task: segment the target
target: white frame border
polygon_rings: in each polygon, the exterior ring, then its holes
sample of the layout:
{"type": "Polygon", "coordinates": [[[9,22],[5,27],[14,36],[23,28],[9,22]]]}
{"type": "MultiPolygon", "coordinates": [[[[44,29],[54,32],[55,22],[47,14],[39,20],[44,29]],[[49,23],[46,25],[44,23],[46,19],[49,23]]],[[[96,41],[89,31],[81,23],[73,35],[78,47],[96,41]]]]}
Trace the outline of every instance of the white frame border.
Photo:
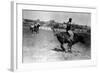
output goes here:
{"type": "Polygon", "coordinates": [[[97,42],[95,40],[93,37],[95,36],[93,34],[95,34],[96,27],[95,27],[96,25],[93,24],[96,24],[96,14],[97,14],[96,9],[95,7],[73,7],[73,6],[58,6],[58,5],[40,5],[40,4],[32,4],[32,2],[31,3],[29,2],[29,3],[25,3],[25,2],[13,2],[11,3],[12,4],[12,9],[11,12],[12,12],[12,17],[11,17],[12,22],[11,23],[12,24],[12,30],[13,32],[12,32],[12,49],[11,50],[12,57],[11,57],[11,69],[12,71],[16,71],[17,70],[17,71],[24,71],[25,70],[26,71],[26,70],[36,70],[39,69],[39,70],[42,70],[43,69],[45,70],[46,69],[66,68],[66,67],[81,67],[82,66],[83,67],[83,66],[91,66],[91,65],[93,66],[93,65],[96,65],[98,63],[96,62],[97,57],[96,56],[98,55],[96,53],[97,53],[96,49],[94,49],[91,51],[91,56],[92,57],[91,60],[79,60],[79,61],[76,61],[76,60],[75,61],[66,61],[67,62],[31,63],[31,64],[22,64],[22,50],[18,49],[22,47],[22,42],[21,42],[22,38],[19,38],[23,36],[21,34],[22,34],[22,30],[21,29],[22,29],[22,26],[19,25],[22,24],[22,9],[31,9],[31,10],[33,9],[34,10],[35,7],[37,8],[35,10],[49,10],[50,11],[50,9],[55,11],[56,10],[56,11],[63,11],[64,10],[64,11],[67,11],[68,10],[69,11],[75,12],[76,11],[76,12],[90,12],[91,13],[91,29],[92,29],[91,38],[92,38],[91,44],[92,44],[91,47],[95,48],[95,43],[92,42],[97,42]],[[64,9],[67,9],[67,10],[64,10],[64,9]],[[61,8],[62,10],[59,9],[61,8]],[[92,21],[92,20],[94,20],[92,21]],[[18,12],[17,11],[18,11],[18,12]],[[92,28],[93,28],[93,29],[92,28]]]}

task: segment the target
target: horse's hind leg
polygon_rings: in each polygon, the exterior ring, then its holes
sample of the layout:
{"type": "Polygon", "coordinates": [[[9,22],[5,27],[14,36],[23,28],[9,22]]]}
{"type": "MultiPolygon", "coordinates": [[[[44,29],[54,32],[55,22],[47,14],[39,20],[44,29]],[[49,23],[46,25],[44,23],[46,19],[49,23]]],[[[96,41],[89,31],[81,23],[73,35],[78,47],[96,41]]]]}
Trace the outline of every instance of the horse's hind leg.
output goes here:
{"type": "Polygon", "coordinates": [[[39,33],[39,28],[37,28],[36,32],[39,33]]]}
{"type": "Polygon", "coordinates": [[[39,27],[37,31],[39,34],[39,27]]]}
{"type": "Polygon", "coordinates": [[[66,54],[66,51],[62,43],[61,45],[62,51],[64,51],[66,54]]]}
{"type": "Polygon", "coordinates": [[[32,28],[32,32],[33,34],[33,30],[32,28]]]}

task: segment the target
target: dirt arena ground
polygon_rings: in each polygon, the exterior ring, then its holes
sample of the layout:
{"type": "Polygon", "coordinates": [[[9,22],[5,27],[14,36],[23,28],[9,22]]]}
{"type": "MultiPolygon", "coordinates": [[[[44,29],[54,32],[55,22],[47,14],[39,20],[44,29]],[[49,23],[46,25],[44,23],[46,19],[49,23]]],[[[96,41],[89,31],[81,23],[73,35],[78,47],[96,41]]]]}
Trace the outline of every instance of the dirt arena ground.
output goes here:
{"type": "MultiPolygon", "coordinates": [[[[84,44],[78,43],[72,46],[72,53],[66,53],[59,51],[59,52],[52,49],[56,48],[60,48],[59,44],[60,44],[56,37],[54,36],[53,31],[51,31],[40,29],[38,34],[31,33],[28,28],[23,28],[23,50],[22,48],[23,52],[23,63],[28,63],[41,62],[45,62],[60,61],[75,60],[84,60],[91,59],[91,51],[90,47],[85,46],[84,44]]],[[[64,45],[64,46],[66,49],[67,51],[67,44],[64,45]]]]}

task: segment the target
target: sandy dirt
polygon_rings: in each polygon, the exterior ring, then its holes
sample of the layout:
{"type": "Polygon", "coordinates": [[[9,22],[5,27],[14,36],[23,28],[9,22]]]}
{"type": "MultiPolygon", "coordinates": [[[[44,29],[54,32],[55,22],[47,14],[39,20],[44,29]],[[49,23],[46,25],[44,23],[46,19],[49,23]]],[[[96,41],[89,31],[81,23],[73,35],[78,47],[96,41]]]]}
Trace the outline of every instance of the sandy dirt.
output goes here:
{"type": "MultiPolygon", "coordinates": [[[[59,52],[54,50],[54,48],[59,48],[60,50],[60,46],[59,46],[60,44],[56,37],[54,36],[53,31],[44,30],[40,29],[38,34],[33,33],[33,35],[29,30],[29,29],[25,30],[23,32],[23,62],[25,63],[40,62],[45,62],[60,61],[75,60],[83,60],[90,59],[91,57],[91,52],[90,47],[86,47],[84,44],[78,43],[74,45],[73,45],[72,49],[72,53],[67,53],[59,51],[59,52]]],[[[64,45],[64,46],[66,49],[67,51],[67,44],[64,45]]]]}

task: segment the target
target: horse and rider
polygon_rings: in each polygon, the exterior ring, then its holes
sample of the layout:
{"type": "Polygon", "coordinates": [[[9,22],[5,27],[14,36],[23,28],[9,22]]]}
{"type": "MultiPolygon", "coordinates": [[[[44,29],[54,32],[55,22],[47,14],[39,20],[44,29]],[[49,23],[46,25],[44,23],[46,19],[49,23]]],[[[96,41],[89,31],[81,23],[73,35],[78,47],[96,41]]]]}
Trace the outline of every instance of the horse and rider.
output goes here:
{"type": "MultiPolygon", "coordinates": [[[[80,43],[84,43],[84,40],[83,39],[85,38],[77,33],[75,33],[71,30],[72,18],[69,18],[69,20],[66,24],[66,32],[62,32],[56,33],[54,29],[54,26],[52,29],[54,33],[54,34],[57,38],[60,44],[61,50],[62,51],[66,52],[66,47],[65,49],[64,44],[68,43],[66,44],[68,44],[67,48],[68,46],[67,50],[68,48],[68,52],[72,53],[72,46],[77,43],[80,42],[80,43]]],[[[58,50],[56,47],[54,50],[58,50]]]]}
{"type": "Polygon", "coordinates": [[[57,33],[55,32],[54,28],[52,28],[54,32],[54,34],[57,38],[60,43],[60,48],[61,46],[62,51],[66,52],[66,50],[63,45],[66,43],[68,43],[68,52],[72,52],[71,49],[71,48],[73,44],[78,42],[79,40],[77,38],[76,33],[75,35],[71,29],[72,19],[73,18],[69,18],[69,20],[66,24],[65,22],[66,26],[66,29],[65,27],[66,31],[67,32],[63,32],[57,33]]]}
{"type": "Polygon", "coordinates": [[[37,22],[36,24],[32,24],[30,25],[30,29],[32,33],[34,32],[38,33],[39,31],[40,23],[37,22]]]}

